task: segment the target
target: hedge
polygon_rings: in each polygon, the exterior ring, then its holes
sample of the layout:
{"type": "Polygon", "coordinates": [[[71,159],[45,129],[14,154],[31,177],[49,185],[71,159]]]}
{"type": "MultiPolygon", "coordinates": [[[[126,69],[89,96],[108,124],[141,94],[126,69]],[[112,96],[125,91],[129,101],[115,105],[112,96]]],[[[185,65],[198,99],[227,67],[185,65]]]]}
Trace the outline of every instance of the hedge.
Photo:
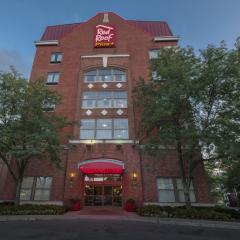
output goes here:
{"type": "Polygon", "coordinates": [[[231,209],[216,207],[184,207],[186,206],[180,207],[166,207],[155,205],[148,205],[137,209],[137,213],[141,216],[155,217],[176,218],[202,219],[213,220],[221,220],[228,221],[235,220],[240,221],[240,211],[235,210],[231,209]]]}
{"type": "Polygon", "coordinates": [[[63,214],[66,212],[66,208],[62,206],[52,205],[35,205],[27,204],[21,205],[17,207],[11,204],[0,204],[0,215],[58,215],[63,214]]]}

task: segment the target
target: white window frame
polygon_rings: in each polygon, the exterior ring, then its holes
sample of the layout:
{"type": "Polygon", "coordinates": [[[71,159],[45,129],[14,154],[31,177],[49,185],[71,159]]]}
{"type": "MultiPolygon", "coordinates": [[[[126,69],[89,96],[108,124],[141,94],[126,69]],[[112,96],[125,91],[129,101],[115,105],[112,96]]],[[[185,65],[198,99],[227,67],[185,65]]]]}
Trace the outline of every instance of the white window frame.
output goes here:
{"type": "Polygon", "coordinates": [[[24,177],[20,194],[20,199],[22,201],[49,201],[51,197],[51,193],[53,180],[53,177],[49,176],[33,176],[31,177],[24,177]],[[41,178],[49,178],[51,180],[50,183],[50,187],[46,188],[47,187],[43,187],[41,188],[37,186],[38,179],[40,179],[41,178]],[[37,190],[42,190],[49,191],[49,197],[46,199],[36,199],[36,191],[39,191],[37,190]],[[28,178],[31,179],[32,179],[32,185],[27,187],[24,187],[24,180],[28,178]],[[22,196],[26,190],[31,192],[28,199],[24,199],[22,196]]]}
{"type": "Polygon", "coordinates": [[[50,58],[50,63],[61,63],[62,61],[62,52],[52,52],[50,58]]]}
{"type": "Polygon", "coordinates": [[[49,85],[57,85],[59,83],[60,73],[58,72],[48,72],[47,79],[47,80],[46,84],[49,85]]]}
{"type": "MultiPolygon", "coordinates": [[[[185,202],[183,190],[182,185],[177,183],[179,182],[177,181],[182,182],[182,180],[181,178],[173,177],[157,177],[156,181],[157,187],[158,197],[158,201],[161,203],[183,203],[185,202]],[[170,191],[173,193],[174,197],[174,201],[162,201],[161,196],[161,191],[170,191]],[[159,187],[158,182],[159,182],[158,179],[166,179],[171,180],[173,188],[163,188],[159,187]],[[179,185],[180,185],[182,186],[180,187],[179,185]]],[[[191,181],[190,190],[190,201],[194,203],[196,202],[196,197],[194,188],[193,183],[193,181],[191,181]]]]}
{"type": "Polygon", "coordinates": [[[94,125],[86,128],[81,126],[80,129],[80,139],[82,139],[87,140],[85,139],[91,140],[95,139],[99,140],[114,139],[125,139],[123,140],[129,139],[129,132],[128,119],[126,118],[103,118],[99,119],[83,119],[80,121],[84,121],[89,120],[94,122],[94,125]],[[99,127],[98,124],[101,120],[110,120],[111,122],[111,128],[108,127],[104,128],[99,127]],[[126,126],[126,128],[120,127],[116,128],[115,126],[115,122],[119,121],[117,120],[125,120],[126,126]],[[111,130],[111,137],[108,136],[104,138],[99,138],[98,135],[101,131],[104,132],[102,131],[110,132],[111,130]],[[81,133],[85,132],[83,131],[87,132],[88,131],[89,133],[92,132],[93,138],[85,138],[81,136],[81,133]],[[127,132],[126,137],[116,137],[116,132],[118,132],[119,131],[125,131],[127,132]]]}

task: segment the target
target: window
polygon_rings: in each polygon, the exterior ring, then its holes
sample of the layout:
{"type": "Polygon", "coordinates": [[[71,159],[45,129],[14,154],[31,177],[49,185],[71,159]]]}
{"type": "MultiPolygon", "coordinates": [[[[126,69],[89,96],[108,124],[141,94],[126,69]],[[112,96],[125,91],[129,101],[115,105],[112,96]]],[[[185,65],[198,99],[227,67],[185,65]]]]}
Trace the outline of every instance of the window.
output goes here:
{"type": "Polygon", "coordinates": [[[155,80],[162,80],[161,76],[156,72],[158,71],[152,71],[152,79],[155,80]]]}
{"type": "Polygon", "coordinates": [[[62,53],[60,52],[55,52],[51,54],[50,64],[51,63],[61,63],[62,61],[62,53]]]}
{"type": "Polygon", "coordinates": [[[103,91],[99,92],[83,92],[82,99],[82,108],[86,109],[87,108],[127,108],[127,92],[121,91],[116,91],[112,92],[108,91],[103,91]]]}
{"type": "Polygon", "coordinates": [[[85,119],[81,120],[80,135],[80,139],[127,139],[129,138],[128,131],[128,119],[121,118],[119,119],[85,119]]]}
{"type": "Polygon", "coordinates": [[[54,110],[56,106],[54,103],[46,102],[45,101],[42,105],[42,110],[45,112],[50,112],[54,111],[54,110]]]}
{"type": "Polygon", "coordinates": [[[90,83],[99,82],[125,82],[126,80],[126,72],[122,70],[111,68],[106,68],[102,69],[96,69],[89,71],[84,74],[84,82],[90,83]]]}
{"type": "Polygon", "coordinates": [[[51,72],[49,73],[48,74],[47,81],[47,85],[57,85],[59,81],[59,74],[60,76],[59,72],[51,72]]]}
{"type": "Polygon", "coordinates": [[[157,59],[159,57],[159,53],[160,53],[159,49],[152,49],[154,50],[150,50],[149,53],[149,58],[152,59],[157,59]]]}
{"type": "MultiPolygon", "coordinates": [[[[157,180],[158,196],[159,202],[167,203],[178,202],[185,202],[184,192],[183,190],[182,179],[180,178],[158,178],[157,180]]],[[[193,185],[191,181],[190,192],[190,198],[191,202],[196,202],[196,200],[193,185]]]]}
{"type": "Polygon", "coordinates": [[[31,201],[35,200],[40,201],[45,201],[50,200],[50,194],[52,182],[52,177],[25,177],[23,180],[20,195],[20,200],[24,201],[31,201]]]}

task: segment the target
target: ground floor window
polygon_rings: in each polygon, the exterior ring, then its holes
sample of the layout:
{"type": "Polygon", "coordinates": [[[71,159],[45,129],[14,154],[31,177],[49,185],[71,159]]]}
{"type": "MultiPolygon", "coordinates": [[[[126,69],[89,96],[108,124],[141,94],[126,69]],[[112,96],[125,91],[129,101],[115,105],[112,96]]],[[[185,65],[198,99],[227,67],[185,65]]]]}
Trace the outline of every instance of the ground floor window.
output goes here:
{"type": "MultiPolygon", "coordinates": [[[[181,178],[157,178],[157,182],[158,196],[159,202],[165,203],[184,202],[185,202],[182,180],[181,178]]],[[[190,198],[191,202],[196,202],[196,200],[193,185],[191,181],[190,190],[190,198]]]]}
{"type": "Polygon", "coordinates": [[[39,201],[45,201],[50,200],[50,194],[52,182],[52,177],[26,177],[23,179],[20,196],[20,200],[24,201],[24,200],[28,201],[26,200],[34,201],[32,200],[39,201]]]}

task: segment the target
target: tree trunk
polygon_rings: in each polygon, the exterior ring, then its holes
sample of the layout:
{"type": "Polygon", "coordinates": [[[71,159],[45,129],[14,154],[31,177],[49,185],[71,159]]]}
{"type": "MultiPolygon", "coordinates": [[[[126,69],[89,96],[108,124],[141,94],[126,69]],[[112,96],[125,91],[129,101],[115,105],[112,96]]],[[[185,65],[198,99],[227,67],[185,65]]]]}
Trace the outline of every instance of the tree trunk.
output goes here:
{"type": "Polygon", "coordinates": [[[186,180],[187,179],[183,179],[182,177],[183,190],[184,190],[185,203],[187,207],[191,207],[190,193],[189,189],[189,185],[186,180]]]}
{"type": "Polygon", "coordinates": [[[22,183],[22,178],[19,178],[16,182],[16,191],[14,204],[17,208],[20,204],[20,195],[22,183]]]}

